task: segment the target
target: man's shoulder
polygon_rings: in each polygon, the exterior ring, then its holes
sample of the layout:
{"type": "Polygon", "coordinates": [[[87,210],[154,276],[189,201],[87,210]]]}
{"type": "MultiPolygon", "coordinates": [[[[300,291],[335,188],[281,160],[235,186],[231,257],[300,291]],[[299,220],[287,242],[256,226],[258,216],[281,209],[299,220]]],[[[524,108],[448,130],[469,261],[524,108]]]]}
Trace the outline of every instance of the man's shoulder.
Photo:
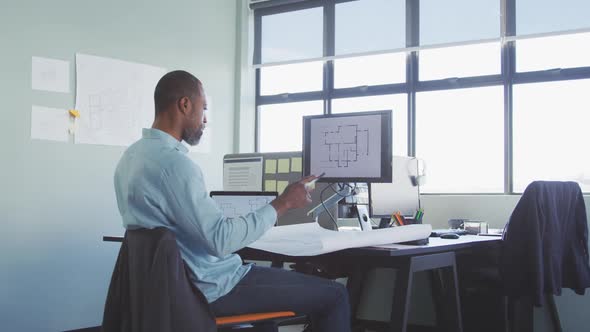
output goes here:
{"type": "Polygon", "coordinates": [[[144,167],[173,171],[190,171],[198,167],[186,154],[173,147],[150,140],[141,139],[127,148],[119,162],[125,164],[129,163],[133,164],[140,163],[144,167]]]}
{"type": "Polygon", "coordinates": [[[166,151],[165,156],[161,159],[162,165],[162,169],[169,175],[187,175],[192,176],[201,174],[201,170],[199,166],[188,156],[186,154],[176,150],[172,151],[166,151]]]}

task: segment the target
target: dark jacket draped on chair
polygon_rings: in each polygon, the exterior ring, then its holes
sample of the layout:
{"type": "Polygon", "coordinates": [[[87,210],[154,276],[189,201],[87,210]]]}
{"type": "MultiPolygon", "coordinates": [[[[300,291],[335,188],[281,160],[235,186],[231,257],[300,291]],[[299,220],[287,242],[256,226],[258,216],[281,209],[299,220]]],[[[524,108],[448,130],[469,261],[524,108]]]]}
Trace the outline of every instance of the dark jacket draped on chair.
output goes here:
{"type": "Polygon", "coordinates": [[[165,332],[188,331],[210,332],[217,330],[214,317],[203,294],[192,286],[186,272],[186,268],[178,250],[174,235],[165,228],[127,230],[113,273],[105,305],[102,330],[106,332],[165,332]]]}
{"type": "Polygon", "coordinates": [[[500,265],[500,269],[507,295],[515,297],[532,296],[534,305],[543,305],[545,293],[560,295],[562,287],[571,288],[581,296],[590,285],[590,272],[588,248],[588,224],[583,196],[579,185],[574,182],[555,182],[535,181],[527,187],[512,214],[504,234],[503,250],[500,265]]]}

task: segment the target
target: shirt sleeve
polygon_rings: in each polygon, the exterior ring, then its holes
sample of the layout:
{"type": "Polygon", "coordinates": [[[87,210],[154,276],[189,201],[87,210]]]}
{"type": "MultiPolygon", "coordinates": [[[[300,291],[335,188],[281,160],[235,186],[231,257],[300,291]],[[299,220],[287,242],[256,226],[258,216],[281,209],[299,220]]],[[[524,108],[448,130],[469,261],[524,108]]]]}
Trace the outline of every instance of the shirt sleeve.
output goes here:
{"type": "Polygon", "coordinates": [[[193,162],[189,159],[176,163],[162,173],[163,186],[169,198],[170,209],[173,217],[172,223],[190,235],[194,240],[204,244],[206,251],[214,256],[223,257],[243,248],[260,238],[263,234],[275,224],[277,217],[276,211],[271,205],[267,205],[249,214],[235,218],[226,218],[218,207],[214,200],[209,197],[200,168],[193,162]]]}

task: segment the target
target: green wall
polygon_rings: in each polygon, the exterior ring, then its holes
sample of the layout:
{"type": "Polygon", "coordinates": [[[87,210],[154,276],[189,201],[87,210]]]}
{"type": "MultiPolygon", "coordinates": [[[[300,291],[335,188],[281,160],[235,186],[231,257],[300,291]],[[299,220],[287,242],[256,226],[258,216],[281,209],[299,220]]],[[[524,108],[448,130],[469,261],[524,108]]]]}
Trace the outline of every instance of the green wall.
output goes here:
{"type": "Polygon", "coordinates": [[[68,109],[75,105],[75,56],[77,52],[164,67],[169,70],[184,69],[193,73],[203,81],[206,91],[212,100],[211,114],[213,131],[212,152],[208,154],[190,154],[206,174],[209,189],[222,189],[222,156],[234,151],[234,108],[236,104],[236,33],[239,19],[236,0],[195,0],[143,1],[125,0],[79,1],[57,0],[53,1],[1,0],[0,5],[0,159],[0,235],[0,331],[47,331],[66,330],[99,325],[109,280],[118,250],[118,244],[101,242],[104,234],[123,234],[113,190],[113,170],[124,149],[120,147],[77,144],[30,140],[31,104],[68,109]],[[31,56],[47,57],[70,61],[72,92],[67,94],[31,90],[31,56]]]}

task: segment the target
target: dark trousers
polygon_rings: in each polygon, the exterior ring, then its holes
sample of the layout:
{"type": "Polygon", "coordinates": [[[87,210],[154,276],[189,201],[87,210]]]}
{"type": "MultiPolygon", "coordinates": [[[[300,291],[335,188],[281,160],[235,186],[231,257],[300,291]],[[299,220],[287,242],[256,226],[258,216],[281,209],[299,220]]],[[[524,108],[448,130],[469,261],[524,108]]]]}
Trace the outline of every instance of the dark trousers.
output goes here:
{"type": "Polygon", "coordinates": [[[346,287],[334,281],[282,269],[253,266],[247,274],[229,293],[213,302],[211,306],[216,316],[222,316],[261,312],[278,311],[292,311],[299,315],[306,315],[311,318],[312,332],[347,332],[351,331],[350,307],[346,287]]]}

